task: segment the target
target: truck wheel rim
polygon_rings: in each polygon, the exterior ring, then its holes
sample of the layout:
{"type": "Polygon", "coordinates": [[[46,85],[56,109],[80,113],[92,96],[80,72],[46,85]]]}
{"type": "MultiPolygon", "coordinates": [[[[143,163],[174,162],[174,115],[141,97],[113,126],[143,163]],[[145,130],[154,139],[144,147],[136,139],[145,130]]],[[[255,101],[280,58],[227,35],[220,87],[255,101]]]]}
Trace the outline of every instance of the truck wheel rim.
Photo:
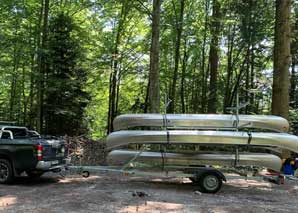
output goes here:
{"type": "Polygon", "coordinates": [[[208,190],[214,190],[218,187],[219,183],[218,178],[213,175],[209,175],[205,177],[203,183],[204,187],[208,190]]]}
{"type": "Polygon", "coordinates": [[[5,181],[8,177],[9,171],[8,166],[6,164],[0,163],[0,179],[1,181],[5,181]]]}

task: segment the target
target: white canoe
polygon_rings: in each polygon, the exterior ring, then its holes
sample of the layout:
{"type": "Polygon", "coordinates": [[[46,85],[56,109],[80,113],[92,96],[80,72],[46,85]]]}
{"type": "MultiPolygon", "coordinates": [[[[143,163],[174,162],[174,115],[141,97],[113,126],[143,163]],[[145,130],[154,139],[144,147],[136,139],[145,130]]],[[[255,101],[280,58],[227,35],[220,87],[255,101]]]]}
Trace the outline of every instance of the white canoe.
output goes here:
{"type": "Polygon", "coordinates": [[[268,147],[276,147],[292,151],[298,153],[298,137],[296,136],[285,133],[267,133],[255,132],[251,133],[251,137],[247,132],[225,131],[189,131],[181,130],[159,131],[130,131],[120,131],[114,132],[108,135],[107,140],[107,148],[111,149],[122,146],[132,144],[193,144],[216,145],[250,145],[268,147]]]}
{"type": "MultiPolygon", "coordinates": [[[[166,126],[170,128],[189,129],[206,129],[235,128],[237,120],[235,115],[227,114],[168,114],[165,116],[161,114],[125,114],[116,117],[113,124],[115,131],[127,129],[135,127],[162,127],[166,126]]],[[[289,124],[287,120],[281,117],[270,115],[239,115],[239,122],[238,126],[242,126],[246,128],[252,128],[265,129],[278,132],[288,132],[289,128],[289,124]]]]}
{"type": "MultiPolygon", "coordinates": [[[[215,166],[216,165],[220,166],[235,167],[235,154],[191,154],[169,153],[163,153],[163,157],[160,152],[143,152],[133,161],[136,162],[148,165],[155,167],[163,165],[167,167],[179,167],[179,166],[187,168],[189,166],[211,165],[215,166]]],[[[255,153],[240,153],[238,158],[236,162],[236,166],[249,166],[264,167],[276,171],[280,171],[282,164],[281,159],[277,156],[271,154],[255,153]]],[[[122,166],[126,164],[132,160],[141,151],[121,150],[115,150],[110,152],[107,158],[108,164],[114,166],[122,166]]]]}

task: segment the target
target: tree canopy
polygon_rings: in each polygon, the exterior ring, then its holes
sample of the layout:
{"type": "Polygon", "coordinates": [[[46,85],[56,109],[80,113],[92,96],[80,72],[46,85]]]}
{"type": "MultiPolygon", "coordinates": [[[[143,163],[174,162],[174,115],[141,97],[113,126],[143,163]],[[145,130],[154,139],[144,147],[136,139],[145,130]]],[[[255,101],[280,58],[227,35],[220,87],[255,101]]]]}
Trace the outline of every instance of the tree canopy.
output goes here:
{"type": "Polygon", "coordinates": [[[165,103],[169,97],[172,101],[167,112],[176,113],[229,113],[227,107],[234,105],[238,94],[241,103],[250,103],[240,112],[250,114],[277,114],[288,117],[284,113],[277,110],[289,111],[289,120],[298,122],[298,41],[298,2],[294,0],[281,1],[263,0],[150,0],[108,0],[26,0],[22,1],[10,0],[0,0],[0,11],[0,120],[9,120],[39,130],[45,134],[69,135],[84,134],[94,137],[101,137],[113,130],[112,121],[115,116],[124,113],[163,112],[165,103]],[[283,66],[281,56],[287,60],[287,67],[283,66]],[[281,25],[288,20],[289,26],[281,25]],[[289,44],[283,45],[278,41],[284,41],[289,44]]]}

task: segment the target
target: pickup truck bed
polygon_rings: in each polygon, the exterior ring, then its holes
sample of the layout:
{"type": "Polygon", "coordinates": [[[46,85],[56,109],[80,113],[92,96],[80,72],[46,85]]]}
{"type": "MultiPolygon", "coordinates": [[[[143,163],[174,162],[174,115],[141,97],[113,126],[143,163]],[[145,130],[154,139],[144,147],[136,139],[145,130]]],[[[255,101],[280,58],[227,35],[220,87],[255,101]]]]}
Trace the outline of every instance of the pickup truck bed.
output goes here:
{"type": "MultiPolygon", "coordinates": [[[[44,172],[53,171],[59,171],[66,162],[66,151],[64,140],[52,138],[47,138],[35,137],[28,135],[15,136],[20,132],[21,127],[2,127],[0,130],[0,183],[7,183],[12,182],[14,177],[20,175],[22,172],[26,172],[29,176],[34,177],[41,176],[44,172]],[[9,137],[4,134],[2,133],[9,133],[9,137]]],[[[27,129],[22,129],[23,131],[27,129]]]]}

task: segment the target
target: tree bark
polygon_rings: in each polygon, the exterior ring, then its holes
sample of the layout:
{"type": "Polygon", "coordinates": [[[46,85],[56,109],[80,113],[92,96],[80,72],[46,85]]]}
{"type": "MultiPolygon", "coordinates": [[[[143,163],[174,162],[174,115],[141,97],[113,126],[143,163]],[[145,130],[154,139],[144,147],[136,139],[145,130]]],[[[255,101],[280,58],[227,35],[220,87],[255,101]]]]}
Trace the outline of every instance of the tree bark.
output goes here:
{"type": "Polygon", "coordinates": [[[149,82],[149,89],[148,93],[149,101],[149,111],[152,113],[159,113],[160,111],[160,92],[159,71],[159,46],[160,46],[159,42],[160,32],[160,18],[161,4],[162,0],[153,0],[152,26],[151,51],[150,49],[150,61],[149,82]]]}
{"type": "Polygon", "coordinates": [[[233,76],[233,70],[232,61],[234,46],[235,29],[235,25],[233,25],[233,29],[231,30],[229,26],[229,30],[228,41],[227,64],[227,75],[226,82],[224,99],[223,112],[226,113],[227,113],[227,107],[229,107],[230,100],[231,94],[231,80],[233,76]]]}
{"type": "Polygon", "coordinates": [[[272,105],[272,114],[284,117],[284,118],[288,119],[289,115],[289,83],[290,85],[289,76],[290,52],[290,14],[291,0],[276,0],[275,30],[274,53],[274,63],[273,82],[272,105]]]}
{"type": "Polygon", "coordinates": [[[211,38],[210,53],[209,59],[210,67],[210,84],[209,88],[210,94],[208,101],[208,113],[216,113],[217,107],[217,85],[218,65],[219,59],[218,52],[219,46],[218,48],[219,38],[220,18],[220,5],[218,1],[219,0],[213,0],[213,10],[212,15],[211,30],[212,40],[211,38]]]}
{"type": "Polygon", "coordinates": [[[47,65],[46,61],[45,50],[47,46],[48,24],[49,4],[49,0],[44,0],[43,5],[42,3],[43,9],[43,25],[42,29],[41,46],[42,51],[41,52],[39,63],[39,69],[38,90],[38,106],[37,117],[37,130],[41,133],[43,133],[44,115],[44,93],[45,81],[45,77],[47,70],[47,65]]]}
{"type": "Polygon", "coordinates": [[[15,106],[14,108],[16,101],[16,96],[17,78],[18,77],[17,73],[19,61],[19,57],[17,53],[18,50],[17,49],[16,44],[14,47],[14,51],[13,58],[14,62],[13,67],[11,79],[10,91],[10,95],[9,106],[10,104],[9,111],[9,120],[12,121],[15,119],[15,106]]]}
{"type": "Polygon", "coordinates": [[[183,28],[183,23],[184,9],[185,5],[184,0],[181,0],[180,3],[180,12],[179,17],[176,17],[176,42],[175,49],[174,68],[173,79],[171,87],[171,92],[169,97],[171,100],[171,102],[169,108],[169,113],[174,113],[175,109],[176,90],[178,75],[178,71],[180,59],[180,53],[181,39],[183,28]]]}
{"type": "Polygon", "coordinates": [[[201,100],[202,98],[201,105],[201,113],[205,113],[206,112],[207,98],[208,77],[209,76],[208,74],[209,68],[205,69],[205,53],[207,38],[208,19],[209,5],[209,0],[206,0],[205,5],[205,15],[204,28],[204,32],[202,50],[202,55],[201,70],[202,76],[201,91],[201,100]]]}
{"type": "Polygon", "coordinates": [[[296,97],[296,74],[295,69],[296,63],[295,65],[295,60],[292,60],[291,70],[290,87],[290,106],[293,107],[297,106],[296,100],[297,102],[295,95],[296,97]]]}
{"type": "Polygon", "coordinates": [[[117,25],[116,37],[113,49],[111,65],[111,70],[109,86],[109,102],[108,121],[108,125],[107,132],[108,134],[113,131],[113,121],[117,114],[117,102],[118,97],[117,92],[119,88],[118,83],[119,85],[119,65],[118,61],[119,53],[119,47],[121,40],[122,35],[127,14],[128,9],[126,0],[122,5],[120,16],[118,26],[117,25]]]}
{"type": "Polygon", "coordinates": [[[184,97],[185,89],[185,78],[187,62],[188,58],[187,51],[187,38],[184,38],[184,51],[182,63],[181,81],[181,88],[180,92],[181,104],[181,112],[184,113],[185,113],[186,109],[185,108],[185,95],[184,97]]]}
{"type": "Polygon", "coordinates": [[[40,71],[40,62],[41,56],[40,52],[41,42],[41,33],[44,3],[44,1],[42,0],[40,2],[40,6],[39,17],[36,26],[36,31],[32,46],[34,46],[34,50],[36,50],[32,53],[31,64],[30,85],[30,91],[29,95],[30,99],[30,106],[29,110],[30,112],[29,117],[28,126],[31,130],[37,128],[37,122],[36,117],[38,117],[38,110],[39,106],[38,105],[39,93],[38,88],[40,84],[39,83],[39,79],[35,78],[37,77],[40,71]],[[35,100],[35,99],[37,99],[37,106],[35,100]]]}

